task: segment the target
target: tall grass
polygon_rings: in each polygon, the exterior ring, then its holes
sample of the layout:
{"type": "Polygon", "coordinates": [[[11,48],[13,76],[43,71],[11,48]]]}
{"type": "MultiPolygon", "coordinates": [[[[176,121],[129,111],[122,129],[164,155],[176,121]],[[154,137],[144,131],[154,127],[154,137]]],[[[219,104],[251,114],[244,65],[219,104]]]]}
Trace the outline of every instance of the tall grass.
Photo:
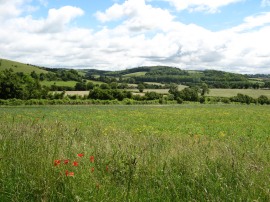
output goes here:
{"type": "Polygon", "coordinates": [[[2,107],[0,111],[0,201],[270,201],[270,185],[270,148],[269,107],[263,106],[187,106],[82,106],[56,107],[50,106],[34,107],[2,107]],[[66,176],[66,171],[74,172],[74,176],[66,176]],[[55,164],[55,160],[61,160],[60,164],[55,164]],[[78,162],[78,166],[73,166],[74,161],[78,162]],[[79,157],[78,153],[83,153],[84,157],[79,157]],[[89,157],[94,155],[94,163],[89,157]],[[64,164],[64,160],[69,160],[68,164],[64,164]]]}

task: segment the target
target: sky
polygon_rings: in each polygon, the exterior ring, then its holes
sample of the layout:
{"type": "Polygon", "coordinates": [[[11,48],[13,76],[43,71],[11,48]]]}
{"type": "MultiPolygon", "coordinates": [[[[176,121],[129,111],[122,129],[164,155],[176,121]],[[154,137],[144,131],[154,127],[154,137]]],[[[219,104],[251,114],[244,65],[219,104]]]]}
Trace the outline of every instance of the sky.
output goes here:
{"type": "Polygon", "coordinates": [[[187,70],[195,70],[212,69],[247,74],[263,73],[270,74],[270,0],[0,0],[0,58],[8,59],[48,67],[83,68],[93,68],[103,70],[119,70],[141,66],[163,65],[176,67],[187,70]]]}

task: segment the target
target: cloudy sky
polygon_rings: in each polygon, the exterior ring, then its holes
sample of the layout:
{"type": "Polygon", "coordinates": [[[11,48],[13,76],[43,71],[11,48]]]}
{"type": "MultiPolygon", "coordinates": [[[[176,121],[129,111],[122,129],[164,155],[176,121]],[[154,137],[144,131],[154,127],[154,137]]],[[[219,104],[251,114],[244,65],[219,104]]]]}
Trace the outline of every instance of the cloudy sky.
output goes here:
{"type": "Polygon", "coordinates": [[[17,61],[50,67],[62,67],[91,68],[111,70],[117,70],[140,66],[157,65],[165,65],[177,67],[184,69],[212,69],[243,73],[270,73],[270,0],[0,0],[0,57],[17,61]]]}

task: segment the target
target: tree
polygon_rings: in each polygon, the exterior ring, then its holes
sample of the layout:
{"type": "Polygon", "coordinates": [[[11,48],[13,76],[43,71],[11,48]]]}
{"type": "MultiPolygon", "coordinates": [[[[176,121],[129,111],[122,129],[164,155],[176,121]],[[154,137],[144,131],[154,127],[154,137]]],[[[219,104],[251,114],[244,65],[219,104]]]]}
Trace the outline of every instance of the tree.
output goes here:
{"type": "Polygon", "coordinates": [[[75,90],[79,91],[83,91],[86,90],[86,84],[82,82],[77,82],[75,86],[75,90]]]}
{"type": "Polygon", "coordinates": [[[204,82],[201,86],[201,96],[204,96],[205,94],[209,94],[210,91],[208,85],[205,83],[204,82]]]}
{"type": "Polygon", "coordinates": [[[142,93],[145,88],[145,86],[141,83],[139,85],[138,83],[137,89],[140,90],[138,91],[142,93]]]}
{"type": "Polygon", "coordinates": [[[196,88],[184,88],[183,90],[179,92],[179,97],[186,101],[197,101],[199,100],[198,91],[196,88]]]}
{"type": "Polygon", "coordinates": [[[263,95],[262,95],[258,97],[258,103],[262,104],[261,105],[265,104],[269,104],[268,103],[269,100],[267,96],[263,95]]]}
{"type": "Polygon", "coordinates": [[[0,99],[5,99],[16,98],[20,99],[23,98],[24,91],[22,87],[22,81],[18,75],[14,73],[12,69],[7,69],[2,72],[0,72],[0,99]]]}
{"type": "Polygon", "coordinates": [[[169,91],[168,92],[176,97],[178,97],[179,93],[178,89],[178,85],[176,84],[170,84],[169,89],[169,91]]]}
{"type": "Polygon", "coordinates": [[[89,90],[95,89],[94,88],[95,86],[93,82],[88,82],[86,85],[86,89],[89,90]]]}
{"type": "Polygon", "coordinates": [[[32,71],[30,75],[31,75],[32,78],[36,79],[40,78],[39,77],[35,71],[32,71]]]}

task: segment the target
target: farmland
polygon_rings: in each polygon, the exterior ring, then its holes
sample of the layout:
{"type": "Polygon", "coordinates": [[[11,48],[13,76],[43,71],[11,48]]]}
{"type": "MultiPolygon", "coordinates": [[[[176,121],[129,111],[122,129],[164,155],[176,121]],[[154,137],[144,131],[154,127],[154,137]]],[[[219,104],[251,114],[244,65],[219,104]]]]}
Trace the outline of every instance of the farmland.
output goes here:
{"type": "MultiPolygon", "coordinates": [[[[258,98],[260,95],[264,95],[270,98],[270,92],[269,88],[268,90],[256,89],[258,90],[252,89],[210,89],[210,93],[205,96],[224,97],[231,97],[235,96],[239,93],[244,94],[250,96],[254,98],[258,98]]],[[[168,94],[168,90],[170,89],[145,89],[144,92],[156,92],[162,94],[168,94]]],[[[88,95],[89,93],[89,91],[67,91],[66,94],[69,95],[88,95]]],[[[127,89],[129,90],[135,93],[136,93],[140,92],[134,87],[136,89],[127,89]]],[[[178,89],[180,90],[184,89],[185,86],[181,85],[179,85],[178,89]]]]}
{"type": "Polygon", "coordinates": [[[0,114],[0,198],[4,201],[270,201],[269,183],[270,159],[270,143],[269,134],[270,108],[266,106],[250,105],[191,105],[127,106],[46,106],[24,107],[1,107],[0,114]]]}

